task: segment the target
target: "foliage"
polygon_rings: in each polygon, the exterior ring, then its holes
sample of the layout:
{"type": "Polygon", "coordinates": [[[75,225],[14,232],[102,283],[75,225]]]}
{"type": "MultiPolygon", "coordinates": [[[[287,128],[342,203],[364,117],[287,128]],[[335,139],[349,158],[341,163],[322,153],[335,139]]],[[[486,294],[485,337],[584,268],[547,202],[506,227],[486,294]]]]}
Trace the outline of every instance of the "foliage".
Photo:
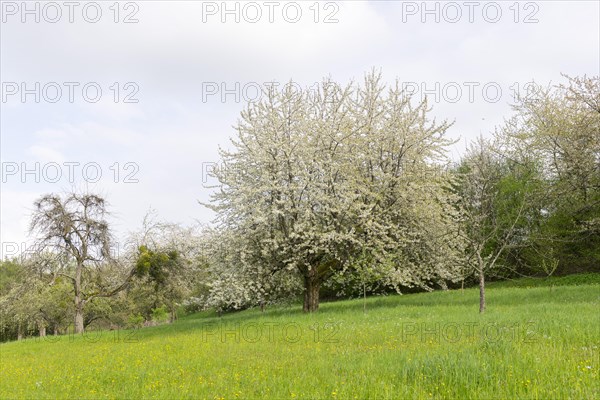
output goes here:
{"type": "Polygon", "coordinates": [[[567,78],[567,83],[539,89],[520,99],[515,106],[515,116],[507,122],[503,132],[512,139],[509,147],[515,158],[534,157],[541,165],[544,172],[545,192],[543,207],[545,216],[529,239],[529,248],[520,254],[520,260],[531,266],[558,263],[556,273],[591,271],[600,271],[600,77],[585,77],[567,78]]]}
{"type": "Polygon", "coordinates": [[[128,319],[127,327],[132,328],[141,328],[145,319],[142,315],[130,315],[128,319]]]}
{"type": "Polygon", "coordinates": [[[237,282],[241,273],[263,277],[280,273],[301,277],[304,283],[305,311],[316,311],[320,286],[338,271],[353,272],[356,257],[365,252],[371,254],[372,268],[386,271],[385,284],[428,287],[429,281],[442,281],[455,278],[460,261],[460,244],[452,233],[458,215],[451,211],[452,194],[443,188],[445,178],[440,172],[446,146],[451,143],[443,134],[450,125],[446,122],[438,123],[428,118],[429,106],[425,100],[414,105],[410,97],[400,89],[399,83],[388,89],[381,83],[381,77],[374,72],[367,75],[363,84],[342,86],[326,79],[314,92],[299,92],[287,87],[281,91],[267,89],[261,102],[251,105],[242,113],[232,151],[221,150],[222,168],[213,171],[220,184],[209,207],[218,212],[219,230],[230,231],[235,238],[229,251],[240,254],[235,264],[237,282]]]}
{"type": "Polygon", "coordinates": [[[175,272],[179,265],[179,257],[176,251],[172,250],[167,252],[157,252],[150,250],[145,246],[141,246],[139,249],[138,259],[135,265],[135,272],[138,277],[144,276],[148,276],[153,283],[158,287],[165,285],[171,275],[175,272]]]}
{"type": "Polygon", "coordinates": [[[167,321],[169,317],[168,311],[166,307],[162,306],[163,307],[159,307],[152,310],[152,320],[158,323],[161,323],[167,321]]]}
{"type": "Polygon", "coordinates": [[[135,299],[135,309],[148,320],[152,319],[154,310],[165,307],[169,313],[169,318],[171,322],[175,320],[177,315],[177,309],[187,297],[193,295],[195,290],[201,285],[206,276],[205,256],[202,235],[194,228],[185,228],[176,224],[157,221],[155,213],[150,211],[144,219],[142,230],[132,236],[131,242],[136,245],[138,250],[134,260],[134,273],[137,278],[130,287],[128,294],[135,299]]]}
{"type": "Polygon", "coordinates": [[[244,255],[239,251],[246,242],[246,238],[242,237],[232,230],[219,232],[209,231],[205,239],[207,254],[207,279],[208,291],[203,300],[203,308],[214,308],[219,311],[238,310],[256,306],[264,307],[268,305],[276,304],[299,295],[301,288],[301,279],[294,271],[273,271],[269,265],[257,264],[250,264],[243,259],[244,255]]]}
{"type": "Polygon", "coordinates": [[[56,261],[54,255],[47,253],[42,253],[23,262],[12,261],[0,264],[0,269],[8,268],[3,274],[9,278],[3,284],[3,292],[0,296],[0,325],[2,340],[16,339],[34,330],[40,335],[44,336],[47,328],[51,328],[55,332],[62,332],[66,327],[67,316],[72,313],[72,306],[71,287],[62,277],[53,275],[55,269],[54,265],[56,261]]]}
{"type": "Polygon", "coordinates": [[[172,323],[180,312],[214,309],[219,312],[280,305],[294,301],[304,292],[304,311],[316,311],[322,287],[337,297],[446,288],[462,277],[465,283],[477,276],[483,289],[486,277],[546,276],[600,271],[600,77],[566,77],[566,83],[535,90],[516,102],[514,116],[499,127],[490,140],[475,140],[454,170],[446,168],[445,152],[450,142],[444,135],[450,123],[432,121],[427,101],[416,102],[396,85],[385,87],[379,74],[372,72],[359,84],[341,85],[326,79],[317,90],[299,92],[288,86],[281,90],[267,88],[261,102],[250,104],[242,114],[230,150],[222,150],[223,165],[213,173],[220,183],[209,206],[219,214],[215,225],[208,229],[159,221],[152,210],[145,217],[140,231],[132,233],[118,258],[111,254],[112,239],[105,198],[89,193],[46,194],[35,202],[30,226],[36,251],[20,259],[0,261],[0,335],[2,341],[35,335],[106,328],[117,329],[131,323],[131,316],[143,326],[163,317],[166,309],[172,323]]]}

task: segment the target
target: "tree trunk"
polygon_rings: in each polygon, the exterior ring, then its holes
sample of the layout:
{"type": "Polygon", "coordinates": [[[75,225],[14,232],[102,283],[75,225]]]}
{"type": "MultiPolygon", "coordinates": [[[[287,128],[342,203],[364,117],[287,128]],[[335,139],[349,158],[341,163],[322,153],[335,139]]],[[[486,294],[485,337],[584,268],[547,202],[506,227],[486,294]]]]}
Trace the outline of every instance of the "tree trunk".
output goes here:
{"type": "Polygon", "coordinates": [[[319,296],[320,282],[313,277],[305,277],[305,284],[304,301],[303,312],[314,312],[318,310],[319,304],[319,296]]]}
{"type": "Polygon", "coordinates": [[[55,336],[59,335],[59,331],[57,326],[54,327],[53,335],[55,336]]]}
{"type": "Polygon", "coordinates": [[[485,311],[486,302],[485,299],[485,282],[484,269],[480,267],[479,272],[479,283],[480,297],[480,301],[479,312],[482,313],[485,311]]]}
{"type": "Polygon", "coordinates": [[[363,313],[366,313],[366,283],[363,282],[363,313]]]}
{"type": "Polygon", "coordinates": [[[19,322],[17,329],[17,340],[19,341],[23,339],[23,333],[22,328],[20,323],[19,322]]]}
{"type": "Polygon", "coordinates": [[[46,335],[46,327],[44,323],[42,322],[38,322],[39,337],[45,337],[46,335]]]}
{"type": "Polygon", "coordinates": [[[74,324],[76,334],[79,334],[84,332],[84,325],[83,308],[83,304],[79,301],[78,304],[76,302],[75,313],[75,321],[74,319],[75,326],[74,324]]]}
{"type": "Polygon", "coordinates": [[[74,326],[75,334],[79,334],[84,332],[84,328],[83,307],[84,303],[81,294],[81,277],[83,266],[81,262],[78,262],[76,272],[74,284],[75,294],[75,311],[74,326]]]}

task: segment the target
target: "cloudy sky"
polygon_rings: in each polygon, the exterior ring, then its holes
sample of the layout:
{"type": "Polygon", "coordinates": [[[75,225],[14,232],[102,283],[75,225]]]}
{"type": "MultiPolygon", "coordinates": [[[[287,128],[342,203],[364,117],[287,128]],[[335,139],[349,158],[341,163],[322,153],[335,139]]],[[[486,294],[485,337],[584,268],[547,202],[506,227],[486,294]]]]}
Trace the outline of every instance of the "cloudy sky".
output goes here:
{"type": "Polygon", "coordinates": [[[307,88],[329,75],[340,83],[361,79],[370,68],[380,68],[387,82],[398,80],[417,96],[428,95],[436,118],[456,121],[447,134],[459,140],[448,156],[458,158],[469,140],[478,135],[486,135],[509,115],[515,93],[526,91],[532,81],[544,85],[561,82],[561,75],[598,75],[600,66],[600,9],[597,1],[473,2],[344,1],[254,2],[147,1],[115,2],[19,2],[2,1],[0,65],[2,86],[0,152],[3,168],[0,195],[2,256],[9,256],[27,240],[27,228],[33,201],[42,194],[73,189],[96,191],[106,196],[111,205],[113,227],[118,238],[140,227],[144,214],[152,207],[163,219],[184,224],[208,223],[213,215],[197,202],[208,200],[210,180],[203,173],[218,161],[218,146],[227,146],[238,116],[247,101],[258,100],[258,88],[272,82],[283,85],[290,81],[307,88]]]}

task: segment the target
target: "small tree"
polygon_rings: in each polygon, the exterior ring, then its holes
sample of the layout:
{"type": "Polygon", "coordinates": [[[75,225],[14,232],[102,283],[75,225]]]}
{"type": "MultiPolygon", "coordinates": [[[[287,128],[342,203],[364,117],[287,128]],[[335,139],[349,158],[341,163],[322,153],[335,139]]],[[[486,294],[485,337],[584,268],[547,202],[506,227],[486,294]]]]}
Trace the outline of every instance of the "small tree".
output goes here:
{"type": "Polygon", "coordinates": [[[175,322],[177,306],[192,293],[192,289],[197,281],[204,278],[202,244],[199,233],[195,227],[184,227],[177,224],[159,221],[154,210],[150,210],[144,218],[141,231],[132,235],[131,242],[137,249],[137,253],[134,257],[135,273],[138,278],[136,293],[144,292],[145,287],[153,300],[149,309],[143,310],[144,315],[150,317],[151,312],[164,306],[168,309],[170,322],[175,322]]]}
{"type": "Polygon", "coordinates": [[[480,299],[479,311],[483,313],[486,307],[485,288],[486,275],[498,267],[508,249],[523,245],[529,233],[532,222],[537,220],[539,212],[533,200],[537,185],[535,166],[526,164],[516,164],[500,155],[498,145],[481,138],[473,143],[458,170],[458,190],[461,200],[461,211],[463,215],[463,222],[461,233],[468,243],[468,257],[473,267],[468,273],[474,272],[479,279],[480,299]]]}
{"type": "Polygon", "coordinates": [[[154,305],[154,309],[160,308],[163,302],[167,306],[170,314],[170,321],[173,322],[176,317],[176,302],[182,300],[183,296],[183,283],[177,278],[180,274],[183,267],[182,262],[177,251],[172,250],[168,251],[154,251],[149,249],[145,246],[141,246],[135,268],[137,277],[147,277],[149,282],[153,285],[155,300],[154,305]]]}

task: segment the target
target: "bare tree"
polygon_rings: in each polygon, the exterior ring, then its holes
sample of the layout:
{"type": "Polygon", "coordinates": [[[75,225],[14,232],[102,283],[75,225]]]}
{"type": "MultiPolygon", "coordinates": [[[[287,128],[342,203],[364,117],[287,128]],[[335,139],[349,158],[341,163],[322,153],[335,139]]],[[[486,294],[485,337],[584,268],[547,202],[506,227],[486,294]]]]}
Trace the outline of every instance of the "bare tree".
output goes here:
{"type": "Polygon", "coordinates": [[[133,269],[128,273],[124,280],[110,288],[103,288],[92,282],[93,272],[97,272],[103,263],[117,263],[110,253],[111,236],[107,218],[106,201],[98,195],[86,193],[82,194],[71,192],[62,197],[55,194],[48,194],[35,201],[30,229],[32,233],[36,235],[36,247],[42,249],[48,249],[66,257],[67,262],[64,262],[56,273],[67,278],[72,282],[74,291],[74,325],[76,333],[82,333],[84,329],[84,305],[95,297],[110,297],[126,287],[129,280],[133,275],[133,269]]]}

